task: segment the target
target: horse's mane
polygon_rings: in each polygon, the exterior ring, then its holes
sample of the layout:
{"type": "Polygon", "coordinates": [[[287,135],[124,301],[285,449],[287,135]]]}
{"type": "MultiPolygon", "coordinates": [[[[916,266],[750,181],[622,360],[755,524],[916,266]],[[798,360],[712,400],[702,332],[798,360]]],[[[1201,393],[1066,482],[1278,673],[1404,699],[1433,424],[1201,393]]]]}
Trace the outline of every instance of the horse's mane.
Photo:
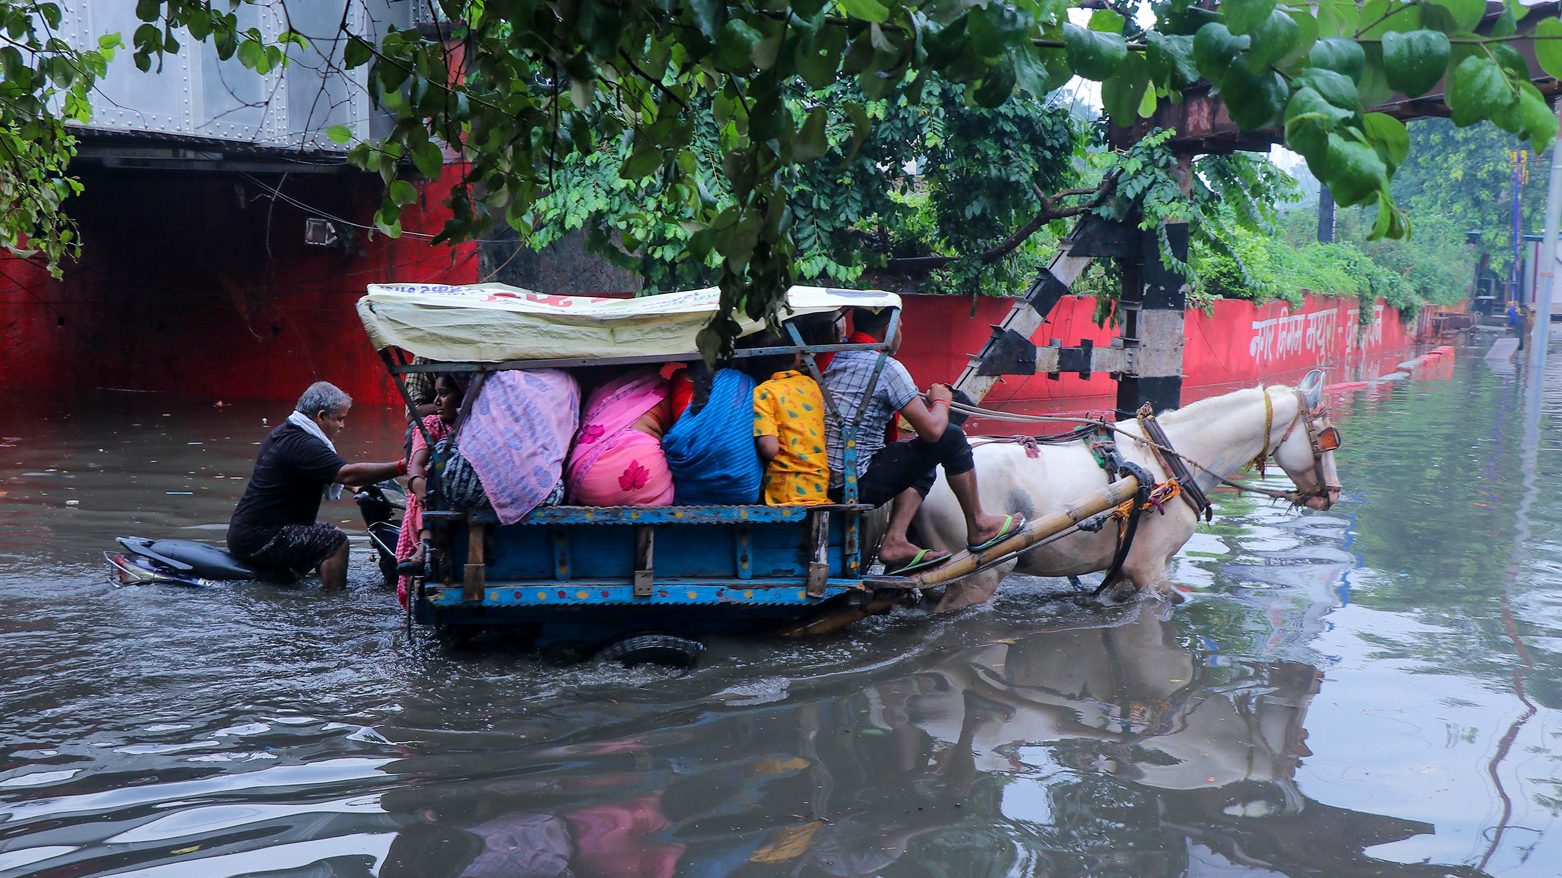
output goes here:
{"type": "Polygon", "coordinates": [[[1246,388],[1218,396],[1206,398],[1177,409],[1167,411],[1157,416],[1162,421],[1176,423],[1189,418],[1207,416],[1217,409],[1223,409],[1236,403],[1261,400],[1263,394],[1272,389],[1290,389],[1282,385],[1272,385],[1266,388],[1246,388]]]}

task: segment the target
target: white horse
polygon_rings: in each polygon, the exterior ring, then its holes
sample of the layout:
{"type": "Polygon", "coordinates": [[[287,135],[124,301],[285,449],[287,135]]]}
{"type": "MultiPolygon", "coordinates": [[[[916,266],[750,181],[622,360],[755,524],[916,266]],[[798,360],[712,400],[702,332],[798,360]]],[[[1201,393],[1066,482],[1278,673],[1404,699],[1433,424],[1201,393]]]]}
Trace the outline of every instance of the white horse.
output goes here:
{"type": "MultiPolygon", "coordinates": [[[[1340,489],[1330,441],[1318,441],[1331,427],[1319,404],[1323,373],[1313,371],[1298,388],[1280,386],[1241,390],[1157,415],[1173,450],[1227,478],[1255,460],[1273,458],[1298,487],[1292,501],[1324,511],[1338,499],[1340,489]]],[[[1020,444],[998,442],[975,445],[974,454],[982,504],[987,510],[1024,513],[1030,521],[1103,487],[1108,479],[1083,441],[1041,446],[1033,459],[1020,444]]],[[[1118,548],[1118,527],[1111,521],[1097,533],[1080,531],[949,586],[937,608],[940,612],[986,601],[1010,572],[1049,577],[1073,576],[1110,569],[1118,548]]],[[[1198,521],[1190,503],[1176,497],[1164,505],[1164,514],[1146,510],[1119,574],[1108,585],[1113,600],[1125,600],[1146,587],[1173,598],[1164,581],[1169,562],[1194,533],[1198,521]]],[[[915,528],[923,543],[951,552],[964,547],[965,523],[960,507],[941,475],[916,517],[915,528]]],[[[1124,459],[1145,468],[1159,484],[1169,478],[1152,449],[1122,433],[1141,436],[1140,423],[1130,418],[1118,423],[1117,445],[1124,459]]],[[[1207,497],[1217,483],[1214,475],[1189,465],[1207,497]]]]}

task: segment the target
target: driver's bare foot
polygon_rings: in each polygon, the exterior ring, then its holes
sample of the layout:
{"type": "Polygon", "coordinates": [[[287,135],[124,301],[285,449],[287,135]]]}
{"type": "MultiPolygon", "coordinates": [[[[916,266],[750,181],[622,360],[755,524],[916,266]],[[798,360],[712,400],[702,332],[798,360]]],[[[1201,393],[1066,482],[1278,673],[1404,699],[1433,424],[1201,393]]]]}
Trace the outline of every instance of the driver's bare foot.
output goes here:
{"type": "Polygon", "coordinates": [[[1002,530],[1006,521],[1006,516],[983,515],[978,518],[976,529],[968,529],[968,545],[980,545],[990,540],[1002,530]]]}
{"type": "Polygon", "coordinates": [[[922,549],[906,539],[886,536],[880,546],[878,558],[887,570],[896,570],[911,562],[922,549]]]}

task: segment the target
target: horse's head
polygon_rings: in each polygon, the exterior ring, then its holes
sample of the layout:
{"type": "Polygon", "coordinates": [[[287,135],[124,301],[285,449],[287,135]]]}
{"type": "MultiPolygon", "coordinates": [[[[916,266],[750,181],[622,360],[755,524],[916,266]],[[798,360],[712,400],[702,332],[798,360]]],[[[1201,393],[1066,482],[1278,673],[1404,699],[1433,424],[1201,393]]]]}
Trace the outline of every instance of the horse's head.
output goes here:
{"type": "Polygon", "coordinates": [[[1339,433],[1330,422],[1327,410],[1321,403],[1323,372],[1314,369],[1293,391],[1294,399],[1287,401],[1275,400],[1275,427],[1281,429],[1281,439],[1274,445],[1273,458],[1298,487],[1292,501],[1316,510],[1327,510],[1339,499],[1341,487],[1332,452],[1341,445],[1339,433]]]}

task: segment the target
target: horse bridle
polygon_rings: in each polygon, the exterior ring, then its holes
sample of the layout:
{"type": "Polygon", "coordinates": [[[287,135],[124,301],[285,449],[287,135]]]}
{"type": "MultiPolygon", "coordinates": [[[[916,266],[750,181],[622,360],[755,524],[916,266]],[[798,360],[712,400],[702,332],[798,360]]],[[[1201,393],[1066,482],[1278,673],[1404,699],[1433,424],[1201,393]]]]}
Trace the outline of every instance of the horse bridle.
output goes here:
{"type": "MultiPolygon", "coordinates": [[[[1327,409],[1321,405],[1315,409],[1311,407],[1302,391],[1292,388],[1299,405],[1298,412],[1271,451],[1268,444],[1269,432],[1266,428],[1264,436],[1265,445],[1257,461],[1262,475],[1262,463],[1279,450],[1294,431],[1299,422],[1305,427],[1313,457],[1316,487],[1310,490],[1284,492],[1287,499],[1295,505],[1304,505],[1306,501],[1315,497],[1326,498],[1332,492],[1338,495],[1343,490],[1341,485],[1328,483],[1325,475],[1323,455],[1339,448],[1342,442],[1339,432],[1329,421],[1327,409]],[[1323,426],[1317,425],[1321,419],[1323,426]]],[[[1264,395],[1266,406],[1266,426],[1272,417],[1272,403],[1266,391],[1264,395]]]]}

